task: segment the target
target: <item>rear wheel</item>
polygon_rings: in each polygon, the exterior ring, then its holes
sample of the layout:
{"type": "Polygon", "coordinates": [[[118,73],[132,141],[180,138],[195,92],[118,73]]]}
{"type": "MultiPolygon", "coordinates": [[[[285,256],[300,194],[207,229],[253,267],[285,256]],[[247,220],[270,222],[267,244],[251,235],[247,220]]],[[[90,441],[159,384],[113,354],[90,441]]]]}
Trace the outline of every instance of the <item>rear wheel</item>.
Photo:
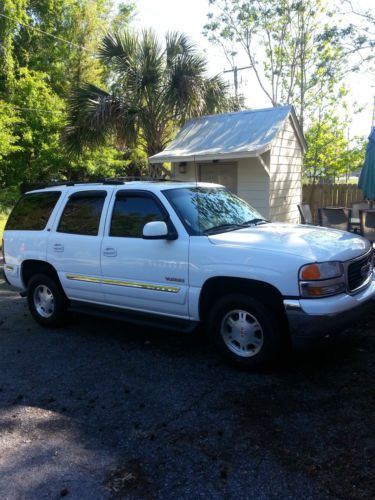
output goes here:
{"type": "Polygon", "coordinates": [[[281,349],[281,343],[282,335],[276,324],[275,312],[262,302],[254,298],[241,294],[232,294],[219,299],[212,309],[208,321],[209,334],[212,340],[222,355],[239,366],[250,369],[263,367],[271,363],[277,356],[281,349]]]}
{"type": "Polygon", "coordinates": [[[59,284],[49,276],[41,274],[33,276],[28,285],[27,299],[30,311],[35,320],[43,326],[56,327],[63,325],[66,319],[67,301],[64,293],[59,284]]]}

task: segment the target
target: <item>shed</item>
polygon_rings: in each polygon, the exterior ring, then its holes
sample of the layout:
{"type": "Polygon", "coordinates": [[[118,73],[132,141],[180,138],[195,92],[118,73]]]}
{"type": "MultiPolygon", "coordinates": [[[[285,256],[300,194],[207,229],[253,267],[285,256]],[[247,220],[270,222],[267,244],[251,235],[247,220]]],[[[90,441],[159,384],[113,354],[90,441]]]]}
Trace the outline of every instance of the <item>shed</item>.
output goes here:
{"type": "Polygon", "coordinates": [[[172,179],[187,181],[197,180],[222,184],[226,186],[254,207],[267,219],[284,222],[299,222],[297,204],[301,202],[302,190],[302,172],[303,156],[307,146],[299,123],[292,106],[279,107],[228,113],[201,117],[190,120],[181,128],[176,137],[165,150],[149,158],[151,164],[172,162],[172,179]]]}

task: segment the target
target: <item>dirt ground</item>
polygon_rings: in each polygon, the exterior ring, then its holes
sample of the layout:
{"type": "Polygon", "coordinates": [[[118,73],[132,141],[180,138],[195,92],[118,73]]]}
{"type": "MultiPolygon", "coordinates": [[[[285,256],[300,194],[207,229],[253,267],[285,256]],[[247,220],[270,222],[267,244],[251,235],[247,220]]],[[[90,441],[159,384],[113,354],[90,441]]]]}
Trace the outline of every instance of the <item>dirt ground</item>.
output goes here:
{"type": "Polygon", "coordinates": [[[43,329],[34,322],[27,311],[25,300],[0,280],[0,496],[2,500],[45,498],[104,499],[110,498],[139,499],[231,498],[240,499],[323,499],[327,498],[360,499],[375,498],[375,312],[334,338],[326,339],[315,350],[286,357],[279,366],[265,373],[243,373],[221,361],[204,338],[144,329],[117,322],[78,317],[65,328],[57,330],[43,329]]]}

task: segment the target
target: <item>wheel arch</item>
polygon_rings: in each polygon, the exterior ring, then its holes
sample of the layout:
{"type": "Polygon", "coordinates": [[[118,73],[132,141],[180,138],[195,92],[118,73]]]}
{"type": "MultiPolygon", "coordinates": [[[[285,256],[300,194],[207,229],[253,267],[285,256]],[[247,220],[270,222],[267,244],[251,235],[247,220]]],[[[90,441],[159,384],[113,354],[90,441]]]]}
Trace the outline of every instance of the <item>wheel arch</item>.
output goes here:
{"type": "Polygon", "coordinates": [[[200,294],[199,303],[199,317],[204,322],[207,318],[211,306],[219,299],[230,294],[237,294],[241,293],[252,297],[261,301],[266,305],[270,307],[276,312],[278,316],[284,323],[287,328],[287,319],[283,303],[283,297],[277,288],[270,284],[265,282],[251,279],[234,277],[227,277],[223,276],[210,278],[204,283],[200,294]]]}
{"type": "Polygon", "coordinates": [[[29,259],[22,262],[21,269],[21,279],[26,289],[30,280],[34,275],[39,274],[43,274],[47,275],[55,280],[57,284],[61,287],[61,284],[56,269],[52,265],[45,261],[29,259]]]}

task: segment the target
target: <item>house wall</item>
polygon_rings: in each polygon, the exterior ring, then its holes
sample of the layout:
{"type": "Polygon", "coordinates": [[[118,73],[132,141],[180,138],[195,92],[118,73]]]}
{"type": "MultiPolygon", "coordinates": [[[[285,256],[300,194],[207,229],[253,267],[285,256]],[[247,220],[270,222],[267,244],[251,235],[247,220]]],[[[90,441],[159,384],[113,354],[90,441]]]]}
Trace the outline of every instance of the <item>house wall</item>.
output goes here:
{"type": "MultiPolygon", "coordinates": [[[[237,194],[260,212],[265,218],[269,218],[269,200],[268,196],[269,184],[269,178],[258,158],[243,158],[245,159],[233,160],[237,165],[237,194]]],[[[172,177],[177,180],[186,181],[192,181],[199,180],[199,166],[201,163],[194,164],[189,162],[186,166],[186,174],[180,174],[178,164],[172,165],[172,177]]],[[[269,154],[265,156],[265,160],[269,165],[269,154]]]]}
{"type": "Polygon", "coordinates": [[[300,219],[297,206],[302,201],[302,175],[303,155],[300,144],[297,137],[290,119],[288,117],[275,140],[271,150],[270,171],[270,183],[269,200],[270,212],[269,216],[272,221],[289,222],[299,223],[300,219]]]}

